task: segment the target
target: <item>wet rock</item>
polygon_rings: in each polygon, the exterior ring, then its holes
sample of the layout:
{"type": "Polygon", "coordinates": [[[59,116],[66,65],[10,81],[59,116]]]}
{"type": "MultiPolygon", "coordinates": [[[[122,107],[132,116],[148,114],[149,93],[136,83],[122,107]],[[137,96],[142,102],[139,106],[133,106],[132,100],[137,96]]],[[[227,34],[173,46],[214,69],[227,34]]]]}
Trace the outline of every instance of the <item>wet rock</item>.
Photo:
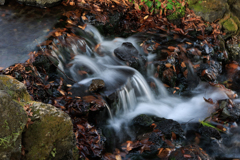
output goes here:
{"type": "Polygon", "coordinates": [[[69,160],[73,159],[75,143],[74,140],[73,127],[72,122],[69,116],[65,113],[59,109],[51,105],[38,102],[34,102],[30,104],[30,108],[32,109],[33,115],[31,119],[34,123],[30,125],[23,135],[23,145],[25,148],[26,154],[25,158],[28,160],[37,159],[56,159],[63,160],[67,159],[69,160]]]}
{"type": "Polygon", "coordinates": [[[222,111],[219,117],[221,120],[225,120],[228,119],[232,121],[236,121],[239,120],[240,114],[240,104],[238,103],[233,103],[233,104],[228,100],[219,100],[218,102],[219,106],[218,106],[222,111]]]}
{"type": "Polygon", "coordinates": [[[226,47],[229,52],[229,56],[230,60],[234,60],[238,62],[239,62],[240,58],[239,60],[240,56],[239,58],[240,48],[240,38],[239,36],[235,36],[233,37],[229,40],[226,41],[226,47]]]}
{"type": "Polygon", "coordinates": [[[208,61],[206,63],[202,63],[200,64],[200,68],[198,70],[198,74],[201,78],[202,80],[214,82],[217,78],[217,77],[222,71],[222,67],[219,62],[212,60],[208,61]]]}
{"type": "Polygon", "coordinates": [[[29,100],[31,99],[29,94],[26,89],[26,86],[22,83],[18,81],[12,77],[10,76],[0,75],[0,88],[1,90],[5,90],[11,97],[12,99],[19,100],[23,102],[31,101],[29,100]]]}
{"type": "Polygon", "coordinates": [[[61,3],[61,0],[40,0],[42,1],[34,0],[18,0],[18,2],[24,4],[32,6],[40,7],[43,8],[55,6],[61,3]]]}
{"type": "Polygon", "coordinates": [[[218,130],[214,128],[210,127],[204,127],[206,126],[199,128],[198,133],[201,135],[200,140],[199,146],[203,148],[207,153],[213,156],[215,156],[220,155],[224,153],[224,149],[221,143],[222,138],[218,130]]]}
{"type": "Polygon", "coordinates": [[[33,61],[33,65],[37,67],[37,69],[40,68],[40,69],[44,68],[47,73],[57,72],[56,71],[57,68],[55,67],[58,66],[58,62],[57,59],[56,59],[52,57],[48,57],[47,59],[47,56],[41,55],[40,55],[36,57],[34,63],[33,61]]]}
{"type": "Polygon", "coordinates": [[[224,15],[229,9],[229,7],[227,3],[227,0],[212,0],[204,1],[190,0],[189,3],[189,7],[194,11],[197,16],[201,16],[205,21],[212,22],[218,19],[221,19],[224,15]]]}
{"type": "Polygon", "coordinates": [[[27,115],[25,111],[21,105],[14,101],[11,97],[7,92],[7,89],[6,91],[0,90],[0,111],[1,115],[0,126],[1,127],[0,132],[0,158],[1,160],[20,159],[22,146],[21,147],[22,135],[23,129],[24,129],[27,122],[27,115]]]}
{"type": "Polygon", "coordinates": [[[177,138],[184,139],[185,137],[184,131],[183,130],[180,124],[177,122],[171,119],[160,118],[158,117],[153,117],[153,121],[154,120],[156,125],[158,125],[153,129],[157,129],[161,131],[165,136],[165,137],[170,139],[172,136],[172,132],[176,134],[177,138]]]}
{"type": "Polygon", "coordinates": [[[210,127],[204,127],[206,126],[202,127],[199,129],[199,133],[206,138],[214,137],[215,138],[219,140],[221,139],[221,136],[218,130],[214,128],[210,127]]]}
{"type": "Polygon", "coordinates": [[[176,151],[171,152],[170,157],[169,155],[169,159],[184,160],[188,159],[189,160],[200,160],[198,159],[205,160],[211,160],[213,159],[198,146],[196,145],[189,145],[187,146],[176,149],[176,151]]]}
{"type": "Polygon", "coordinates": [[[138,69],[145,64],[146,60],[143,56],[139,54],[137,49],[133,46],[133,44],[129,42],[126,42],[122,44],[122,46],[114,50],[114,53],[120,60],[124,61],[127,65],[132,67],[136,69],[138,69]]]}
{"type": "Polygon", "coordinates": [[[140,115],[134,118],[131,123],[132,123],[130,128],[132,128],[136,131],[133,133],[137,133],[135,134],[140,135],[145,133],[150,132],[152,131],[152,127],[151,126],[153,122],[154,124],[154,121],[153,121],[151,116],[143,114],[141,115],[140,115]]]}
{"type": "Polygon", "coordinates": [[[105,84],[103,80],[99,79],[93,79],[91,84],[89,88],[89,91],[98,91],[104,88],[105,86],[105,84]]]}
{"type": "Polygon", "coordinates": [[[184,132],[179,123],[171,119],[169,119],[161,118],[149,115],[142,114],[133,119],[131,123],[130,128],[131,128],[135,129],[135,133],[139,134],[148,133],[152,131],[153,131],[153,126],[155,126],[154,129],[160,131],[166,138],[171,139],[172,135],[172,131],[173,132],[177,135],[177,138],[185,138],[184,132]]]}

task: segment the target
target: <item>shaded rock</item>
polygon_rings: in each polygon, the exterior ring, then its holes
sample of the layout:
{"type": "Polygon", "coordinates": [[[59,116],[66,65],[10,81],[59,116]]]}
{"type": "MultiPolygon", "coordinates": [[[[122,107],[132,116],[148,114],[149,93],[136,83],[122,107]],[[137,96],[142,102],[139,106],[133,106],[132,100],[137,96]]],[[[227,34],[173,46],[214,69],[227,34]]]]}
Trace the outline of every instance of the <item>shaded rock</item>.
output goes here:
{"type": "Polygon", "coordinates": [[[69,160],[73,159],[73,153],[75,144],[74,140],[73,127],[72,122],[70,118],[67,114],[53,106],[48,104],[44,104],[39,102],[32,102],[30,108],[32,109],[33,115],[31,119],[34,123],[30,125],[23,135],[23,146],[25,147],[26,155],[26,160],[39,159],[56,159],[63,160],[67,159],[69,160]]]}
{"type": "Polygon", "coordinates": [[[24,4],[32,6],[41,7],[41,8],[50,7],[54,6],[61,3],[61,0],[18,0],[18,2],[24,4]]]}
{"type": "Polygon", "coordinates": [[[232,18],[230,18],[224,22],[223,23],[223,28],[226,33],[232,33],[233,31],[233,33],[237,32],[238,28],[238,26],[232,18]]]}
{"type": "Polygon", "coordinates": [[[222,73],[222,67],[220,63],[216,61],[212,60],[208,61],[206,63],[202,63],[200,64],[200,68],[198,68],[198,74],[201,79],[207,81],[211,81],[211,82],[215,81],[220,73],[222,73]]]}
{"type": "Polygon", "coordinates": [[[238,121],[240,116],[240,104],[238,103],[234,103],[233,105],[228,101],[230,100],[219,100],[218,102],[219,106],[218,107],[223,111],[220,114],[219,118],[223,120],[230,119],[228,120],[234,121],[238,121]]]}
{"type": "Polygon", "coordinates": [[[22,106],[15,102],[11,97],[6,91],[0,90],[0,111],[1,115],[0,126],[1,127],[0,132],[0,158],[1,160],[20,159],[21,155],[21,151],[22,145],[21,147],[22,136],[22,132],[27,122],[27,115],[22,106]]]}
{"type": "Polygon", "coordinates": [[[140,68],[142,63],[143,65],[146,61],[146,60],[143,56],[139,54],[137,49],[133,46],[133,44],[129,42],[124,42],[126,43],[123,43],[121,47],[118,47],[118,48],[114,50],[114,54],[121,60],[123,61],[128,65],[136,69],[139,69],[139,66],[140,68]]]}
{"type": "Polygon", "coordinates": [[[201,16],[205,21],[212,22],[218,19],[221,19],[224,15],[229,9],[229,7],[227,3],[227,0],[214,0],[202,1],[190,0],[189,3],[189,5],[190,9],[194,10],[194,11],[197,16],[201,16]]]}
{"type": "Polygon", "coordinates": [[[218,130],[214,128],[210,127],[204,127],[206,126],[199,128],[198,132],[200,133],[201,137],[200,136],[200,141],[199,146],[203,148],[208,154],[212,156],[216,156],[220,155],[224,153],[224,149],[222,143],[221,145],[221,140],[222,140],[221,136],[218,130]]]}
{"type": "Polygon", "coordinates": [[[4,5],[5,1],[6,0],[0,0],[0,5],[4,5]]]}
{"type": "Polygon", "coordinates": [[[40,55],[36,57],[34,63],[33,61],[33,65],[37,67],[37,69],[40,68],[44,68],[47,73],[57,72],[56,71],[57,68],[55,67],[58,66],[59,61],[58,63],[57,59],[53,58],[54,57],[49,57],[49,60],[46,56],[42,55],[40,55]]]}
{"type": "Polygon", "coordinates": [[[153,117],[153,121],[154,120],[156,125],[155,129],[159,129],[162,133],[163,134],[164,134],[166,138],[171,138],[172,136],[172,132],[174,132],[176,134],[177,138],[185,138],[185,135],[183,130],[180,124],[177,122],[171,119],[167,119],[163,118],[153,117]]]}
{"type": "Polygon", "coordinates": [[[214,128],[210,127],[204,127],[206,126],[202,127],[199,129],[199,133],[206,138],[214,137],[215,138],[219,140],[221,139],[221,136],[218,130],[214,128]]]}
{"type": "Polygon", "coordinates": [[[30,96],[26,89],[26,86],[22,83],[18,81],[12,77],[10,76],[0,75],[0,88],[1,90],[5,90],[11,97],[11,98],[19,101],[19,100],[23,102],[26,102],[31,100],[30,96]]]}
{"type": "Polygon", "coordinates": [[[231,9],[232,12],[238,17],[240,17],[240,1],[236,0],[235,3],[234,3],[230,5],[231,9]]]}
{"type": "Polygon", "coordinates": [[[98,91],[104,88],[105,86],[105,84],[103,80],[99,79],[93,79],[91,84],[89,88],[89,91],[98,91]]]}
{"type": "Polygon", "coordinates": [[[239,55],[240,51],[240,37],[238,36],[233,36],[231,39],[226,41],[226,47],[229,53],[229,56],[230,60],[234,60],[238,62],[239,62],[239,57],[240,59],[239,55]]]}
{"type": "Polygon", "coordinates": [[[205,160],[211,160],[213,159],[198,146],[196,145],[190,145],[176,149],[176,151],[171,152],[170,157],[169,155],[169,159],[182,160],[187,160],[185,159],[192,160],[200,160],[198,159],[205,160]]]}
{"type": "Polygon", "coordinates": [[[172,132],[174,132],[177,136],[177,138],[185,138],[184,132],[180,124],[177,122],[171,119],[169,119],[161,118],[149,115],[142,114],[133,119],[131,123],[130,128],[133,128],[137,134],[137,135],[145,133],[149,133],[149,132],[153,131],[153,126],[155,126],[154,129],[159,131],[166,137],[164,138],[170,139],[172,136],[172,132]]]}

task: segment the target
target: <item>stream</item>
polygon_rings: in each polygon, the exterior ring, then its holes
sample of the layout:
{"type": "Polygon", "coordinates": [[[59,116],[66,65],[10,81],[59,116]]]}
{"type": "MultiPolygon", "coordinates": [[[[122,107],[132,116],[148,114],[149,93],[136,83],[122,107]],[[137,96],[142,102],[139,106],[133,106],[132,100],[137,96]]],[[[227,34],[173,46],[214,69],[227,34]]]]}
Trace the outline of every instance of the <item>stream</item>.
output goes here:
{"type": "MultiPolygon", "coordinates": [[[[142,34],[138,34],[125,38],[119,38],[111,39],[102,36],[96,28],[88,23],[83,33],[81,30],[81,39],[71,43],[70,48],[63,50],[64,49],[53,50],[52,53],[60,62],[59,67],[63,70],[78,83],[74,84],[72,88],[77,96],[84,95],[84,91],[88,89],[94,79],[104,80],[105,86],[104,90],[99,92],[104,98],[115,93],[118,97],[114,103],[106,105],[108,116],[104,117],[106,121],[104,125],[110,130],[114,131],[114,136],[118,136],[120,143],[130,139],[135,140],[137,135],[132,128],[132,123],[133,119],[141,115],[149,115],[168,119],[172,119],[180,123],[185,129],[185,133],[192,129],[188,124],[195,124],[209,116],[214,109],[214,105],[207,103],[203,98],[211,98],[215,102],[222,99],[229,99],[224,91],[218,88],[211,86],[207,82],[200,81],[197,85],[183,92],[182,96],[171,94],[160,79],[155,77],[156,67],[151,62],[158,57],[150,50],[146,56],[141,46],[142,38],[151,36],[142,34]],[[131,53],[135,52],[142,57],[147,57],[138,61],[140,65],[137,70],[132,67],[129,67],[129,63],[124,63],[125,57],[118,57],[116,52],[127,52],[131,53]],[[72,61],[68,55],[70,49],[75,56],[72,61]],[[86,50],[81,50],[83,44],[86,44],[86,50]],[[144,66],[144,59],[149,66],[144,66]],[[154,81],[154,88],[149,84],[154,81]],[[70,68],[64,66],[69,64],[71,64],[70,68]]],[[[209,152],[212,156],[235,157],[239,157],[237,148],[238,144],[234,145],[229,148],[221,144],[219,148],[229,150],[223,154],[212,150],[218,150],[219,146],[220,140],[214,140],[210,142],[213,148],[205,146],[205,149],[211,148],[209,152]]],[[[190,79],[197,79],[197,75],[193,73],[190,79]]],[[[232,141],[233,137],[229,138],[225,138],[232,141]]],[[[189,70],[194,70],[189,65],[189,70]]],[[[113,145],[112,147],[117,147],[113,145]]]]}
{"type": "MultiPolygon", "coordinates": [[[[203,100],[211,98],[213,102],[229,99],[229,95],[221,88],[215,87],[204,81],[204,75],[196,73],[196,66],[200,65],[199,71],[202,71],[201,67],[207,70],[210,75],[211,80],[217,81],[217,77],[222,71],[222,67],[216,59],[223,54],[219,53],[211,63],[204,66],[200,66],[205,59],[200,56],[213,56],[214,49],[199,39],[188,36],[183,36],[172,33],[168,34],[160,32],[155,34],[140,33],[124,38],[118,37],[114,38],[104,37],[91,23],[86,23],[84,29],[75,27],[73,30],[77,36],[67,36],[62,39],[58,37],[53,40],[54,45],[50,46],[51,53],[59,62],[58,67],[68,76],[78,83],[73,84],[71,90],[74,96],[82,97],[88,94],[92,95],[99,94],[105,99],[105,107],[102,113],[102,121],[97,127],[102,128],[104,136],[111,141],[107,145],[109,152],[128,140],[133,141],[144,135],[150,133],[134,132],[139,129],[133,125],[137,118],[145,114],[147,118],[157,119],[162,118],[174,120],[182,127],[181,131],[180,140],[174,144],[176,148],[180,148],[182,144],[194,141],[196,128],[198,127],[199,123],[214,112],[215,106],[203,100]],[[98,80],[103,87],[95,92],[90,91],[89,87],[93,82],[93,80],[98,80]],[[175,48],[187,48],[188,60],[175,48]],[[175,47],[174,51],[169,52],[169,47],[175,47]],[[115,97],[109,101],[109,97],[115,97]],[[178,55],[183,56],[178,59],[178,55]],[[179,59],[184,59],[180,63],[179,59]],[[197,54],[201,51],[201,55],[197,54]],[[188,73],[184,72],[188,69],[188,73]]],[[[7,6],[0,8],[0,30],[3,34],[0,39],[0,56],[1,54],[0,67],[4,68],[15,63],[20,63],[25,61],[29,58],[27,54],[35,49],[38,43],[43,42],[55,23],[57,18],[64,12],[57,7],[53,12],[48,10],[41,14],[41,9],[37,10],[26,7],[19,6],[12,8],[11,3],[7,6]],[[14,47],[7,45],[14,41],[14,47]],[[32,18],[32,16],[36,14],[38,18],[32,18]],[[15,14],[16,9],[21,11],[15,14]]],[[[218,158],[239,158],[240,148],[240,130],[235,123],[236,126],[232,131],[230,127],[226,128],[226,133],[216,133],[222,136],[218,139],[211,135],[210,138],[204,141],[200,145],[210,156],[218,158]]],[[[238,104],[240,100],[238,99],[234,101],[238,104]]]]}

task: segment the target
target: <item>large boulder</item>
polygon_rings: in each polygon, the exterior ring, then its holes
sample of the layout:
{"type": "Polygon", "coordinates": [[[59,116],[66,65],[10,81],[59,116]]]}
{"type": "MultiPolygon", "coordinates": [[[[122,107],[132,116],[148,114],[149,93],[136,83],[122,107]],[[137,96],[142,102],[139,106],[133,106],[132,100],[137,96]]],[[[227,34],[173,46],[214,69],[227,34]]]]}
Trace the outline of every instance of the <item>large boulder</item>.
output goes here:
{"type": "Polygon", "coordinates": [[[31,100],[29,93],[27,91],[26,86],[22,83],[18,81],[12,77],[10,76],[0,75],[0,90],[5,90],[11,97],[13,99],[18,100],[16,101],[26,102],[31,100]]]}
{"type": "Polygon", "coordinates": [[[31,160],[33,159],[38,160],[47,159],[66,160],[70,160],[74,159],[74,151],[75,145],[72,122],[70,118],[66,113],[55,107],[51,105],[38,102],[34,102],[30,104],[30,108],[32,109],[33,115],[31,119],[34,123],[28,127],[23,135],[23,146],[25,147],[26,157],[27,160],[31,160]]]}
{"type": "Polygon", "coordinates": [[[35,6],[43,8],[47,7],[51,7],[61,3],[61,0],[18,0],[19,3],[20,1],[20,3],[32,6],[35,6]]]}
{"type": "Polygon", "coordinates": [[[1,115],[0,128],[0,160],[20,159],[22,154],[23,149],[25,149],[25,156],[21,158],[28,160],[37,159],[64,159],[70,160],[75,159],[75,155],[78,155],[77,150],[75,146],[75,140],[73,130],[73,125],[71,120],[68,114],[55,107],[51,105],[38,102],[31,101],[31,98],[27,91],[26,86],[22,83],[10,76],[0,75],[0,111],[1,115]],[[28,110],[28,115],[27,113],[24,108],[28,110]],[[32,116],[29,118],[27,115],[32,116]],[[25,127],[27,124],[27,128],[25,127]]]}
{"type": "Polygon", "coordinates": [[[8,91],[0,90],[0,111],[1,115],[0,126],[0,158],[1,160],[20,159],[22,146],[21,147],[22,136],[22,132],[24,129],[27,122],[27,115],[25,111],[21,105],[14,101],[11,97],[7,92],[8,91]]]}
{"type": "Polygon", "coordinates": [[[229,6],[228,5],[227,0],[212,0],[202,1],[194,0],[190,0],[189,3],[189,7],[194,11],[196,15],[201,16],[205,21],[212,22],[218,19],[219,19],[223,18],[224,14],[229,10],[229,6]]]}

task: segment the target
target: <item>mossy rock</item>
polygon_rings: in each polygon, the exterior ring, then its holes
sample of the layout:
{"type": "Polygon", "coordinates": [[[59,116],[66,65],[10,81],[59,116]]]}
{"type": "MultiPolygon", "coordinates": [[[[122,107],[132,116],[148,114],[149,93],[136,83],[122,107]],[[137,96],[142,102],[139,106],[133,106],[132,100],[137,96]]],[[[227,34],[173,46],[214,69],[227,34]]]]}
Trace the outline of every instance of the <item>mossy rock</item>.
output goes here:
{"type": "Polygon", "coordinates": [[[6,91],[0,90],[0,111],[1,115],[0,126],[0,159],[3,160],[16,159],[20,159],[21,155],[21,141],[22,133],[24,129],[27,122],[27,115],[22,106],[17,103],[13,101],[11,97],[6,91]]]}
{"type": "Polygon", "coordinates": [[[74,159],[74,149],[75,145],[74,138],[72,121],[68,115],[59,109],[51,105],[38,102],[34,102],[30,104],[33,114],[31,119],[34,123],[30,125],[23,135],[23,144],[26,150],[26,157],[25,155],[26,160],[44,160],[50,159],[65,160],[65,159],[69,160],[74,159]]]}
{"type": "Polygon", "coordinates": [[[231,17],[230,19],[226,20],[223,24],[223,28],[224,28],[226,33],[233,32],[235,32],[233,33],[237,32],[238,28],[238,26],[231,17]]]}
{"type": "Polygon", "coordinates": [[[22,83],[13,78],[14,77],[4,75],[0,75],[0,90],[4,90],[10,95],[12,99],[19,101],[19,100],[23,102],[26,102],[31,100],[31,98],[28,92],[27,91],[26,86],[22,83]]]}
{"type": "Polygon", "coordinates": [[[205,21],[212,22],[223,17],[225,13],[229,11],[229,6],[227,2],[227,0],[193,0],[189,0],[189,8],[193,10],[197,16],[201,16],[205,21]]]}

